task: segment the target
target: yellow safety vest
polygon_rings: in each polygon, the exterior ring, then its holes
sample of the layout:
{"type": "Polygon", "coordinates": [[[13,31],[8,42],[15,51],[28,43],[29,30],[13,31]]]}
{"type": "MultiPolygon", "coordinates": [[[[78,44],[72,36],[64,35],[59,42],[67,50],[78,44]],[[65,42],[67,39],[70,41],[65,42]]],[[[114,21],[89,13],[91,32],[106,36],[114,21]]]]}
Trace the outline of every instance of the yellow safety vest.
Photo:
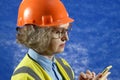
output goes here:
{"type": "MultiPolygon", "coordinates": [[[[44,69],[35,61],[31,58],[30,58],[28,54],[26,54],[26,55],[20,63],[16,68],[11,78],[11,80],[52,80],[52,79],[44,69]]],[[[57,65],[59,71],[63,79],[64,80],[74,80],[74,75],[73,71],[70,66],[64,59],[60,58],[55,58],[55,61],[57,65]]]]}

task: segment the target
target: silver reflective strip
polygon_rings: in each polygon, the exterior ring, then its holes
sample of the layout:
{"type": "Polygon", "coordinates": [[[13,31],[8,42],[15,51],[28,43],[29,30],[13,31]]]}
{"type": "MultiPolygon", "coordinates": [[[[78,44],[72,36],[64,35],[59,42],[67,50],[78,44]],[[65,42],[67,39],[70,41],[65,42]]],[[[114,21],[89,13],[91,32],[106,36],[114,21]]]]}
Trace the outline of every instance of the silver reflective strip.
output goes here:
{"type": "Polygon", "coordinates": [[[56,59],[61,65],[64,69],[68,75],[70,79],[70,80],[74,80],[74,79],[71,68],[63,63],[63,62],[60,58],[56,58],[56,59]]]}
{"type": "Polygon", "coordinates": [[[30,68],[25,66],[22,67],[16,70],[13,74],[14,75],[21,73],[27,73],[31,76],[36,80],[41,80],[37,74],[30,68]]]}

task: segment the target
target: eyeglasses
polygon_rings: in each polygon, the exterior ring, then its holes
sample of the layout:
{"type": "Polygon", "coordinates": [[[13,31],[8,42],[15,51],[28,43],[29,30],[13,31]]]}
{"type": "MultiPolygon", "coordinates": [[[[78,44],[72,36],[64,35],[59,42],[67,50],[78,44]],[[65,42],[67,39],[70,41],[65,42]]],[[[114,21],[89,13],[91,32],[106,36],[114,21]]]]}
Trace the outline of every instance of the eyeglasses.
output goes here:
{"type": "Polygon", "coordinates": [[[66,29],[58,28],[60,29],[57,28],[55,29],[53,29],[52,32],[53,38],[60,38],[66,35],[68,36],[68,34],[71,30],[71,28],[66,29]]]}

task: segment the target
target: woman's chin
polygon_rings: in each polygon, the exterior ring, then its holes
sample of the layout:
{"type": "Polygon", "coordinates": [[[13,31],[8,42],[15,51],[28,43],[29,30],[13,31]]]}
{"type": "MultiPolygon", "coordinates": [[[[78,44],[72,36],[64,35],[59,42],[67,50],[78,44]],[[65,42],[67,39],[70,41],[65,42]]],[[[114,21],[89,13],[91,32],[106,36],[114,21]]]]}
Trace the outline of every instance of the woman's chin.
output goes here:
{"type": "Polygon", "coordinates": [[[64,48],[62,48],[58,50],[57,49],[56,53],[60,53],[64,51],[64,48]]]}

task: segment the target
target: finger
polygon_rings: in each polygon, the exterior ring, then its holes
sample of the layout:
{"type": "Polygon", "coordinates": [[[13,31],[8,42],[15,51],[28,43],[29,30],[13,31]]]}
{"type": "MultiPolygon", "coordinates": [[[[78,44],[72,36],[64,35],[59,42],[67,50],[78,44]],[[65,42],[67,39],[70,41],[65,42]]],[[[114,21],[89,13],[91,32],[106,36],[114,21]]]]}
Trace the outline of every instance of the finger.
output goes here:
{"type": "Polygon", "coordinates": [[[86,74],[92,75],[91,71],[89,69],[88,71],[87,69],[86,74]]]}
{"type": "Polygon", "coordinates": [[[109,72],[105,75],[107,76],[111,74],[111,72],[109,72]]]}
{"type": "Polygon", "coordinates": [[[92,72],[92,77],[95,78],[96,74],[95,72],[92,72]]]}
{"type": "Polygon", "coordinates": [[[87,78],[90,79],[93,77],[92,72],[89,70],[87,70],[86,73],[87,78]]]}
{"type": "Polygon", "coordinates": [[[86,73],[87,79],[93,80],[96,76],[96,73],[94,72],[89,71],[91,70],[87,70],[86,73]]]}
{"type": "Polygon", "coordinates": [[[109,74],[110,76],[111,72],[107,72],[104,76],[101,76],[107,78],[109,74]]]}
{"type": "Polygon", "coordinates": [[[110,73],[111,72],[107,72],[103,77],[102,73],[99,73],[96,78],[98,80],[107,80],[107,78],[110,73]]]}
{"type": "Polygon", "coordinates": [[[80,78],[85,79],[87,78],[85,73],[81,72],[80,74],[80,78]]]}
{"type": "Polygon", "coordinates": [[[82,77],[79,77],[79,80],[88,80],[82,77]]]}
{"type": "Polygon", "coordinates": [[[102,74],[100,72],[96,77],[96,79],[98,79],[102,77],[102,74]]]}

